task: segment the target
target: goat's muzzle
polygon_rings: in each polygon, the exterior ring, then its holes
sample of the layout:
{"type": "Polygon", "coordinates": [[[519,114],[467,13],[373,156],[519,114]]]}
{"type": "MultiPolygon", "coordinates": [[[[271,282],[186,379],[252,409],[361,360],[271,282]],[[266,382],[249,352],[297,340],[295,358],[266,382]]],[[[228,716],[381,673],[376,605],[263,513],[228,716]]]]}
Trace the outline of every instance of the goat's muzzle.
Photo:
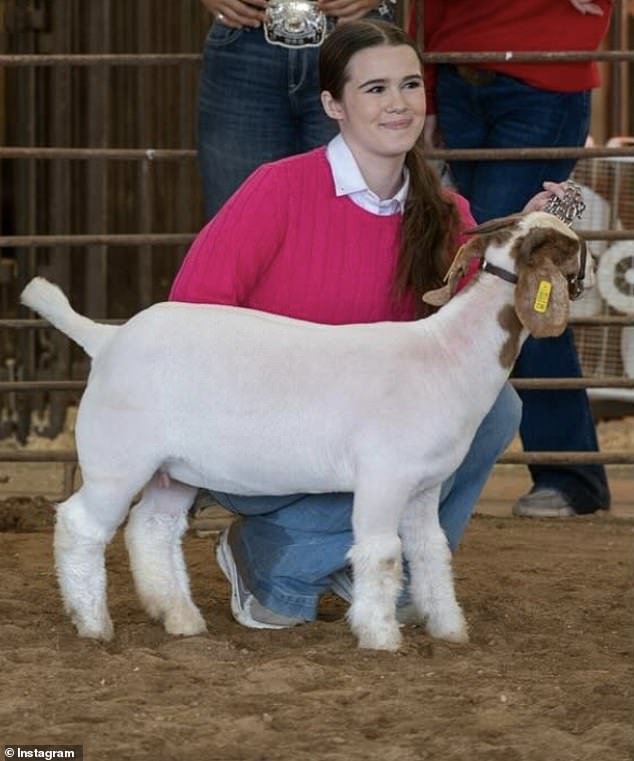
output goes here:
{"type": "Polygon", "coordinates": [[[580,261],[578,273],[567,276],[568,286],[568,292],[570,300],[576,300],[582,296],[584,292],[584,284],[587,261],[587,246],[585,241],[580,235],[579,237],[580,245],[580,261]]]}

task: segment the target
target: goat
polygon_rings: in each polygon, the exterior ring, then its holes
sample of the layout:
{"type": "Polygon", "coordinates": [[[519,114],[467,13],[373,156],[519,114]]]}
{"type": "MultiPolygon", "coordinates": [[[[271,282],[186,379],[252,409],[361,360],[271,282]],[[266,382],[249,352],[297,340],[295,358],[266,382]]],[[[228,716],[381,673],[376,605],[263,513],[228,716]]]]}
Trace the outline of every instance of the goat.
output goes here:
{"type": "Polygon", "coordinates": [[[434,316],[414,322],[326,326],[236,307],[171,302],[153,305],[120,326],[100,325],[74,311],[60,289],[40,277],[32,280],[22,292],[22,301],[83,347],[94,360],[77,416],[76,441],[83,479],[81,488],[58,507],[54,541],[57,573],[66,608],[81,636],[109,639],[114,633],[106,602],[105,547],[126,516],[135,494],[146,487],[127,524],[126,538],[136,589],[147,612],[173,634],[190,635],[205,632],[206,624],[192,600],[180,542],[186,526],[186,514],[198,487],[247,495],[334,492],[354,492],[353,517],[354,544],[349,554],[354,574],[353,600],[348,618],[361,647],[396,650],[401,640],[394,608],[401,582],[401,552],[410,563],[412,600],[430,635],[451,641],[467,642],[467,625],[454,593],[449,548],[438,521],[439,486],[461,463],[478,428],[505,383],[525,336],[558,335],[566,326],[570,286],[585,275],[580,251],[586,251],[577,235],[552,215],[535,212],[481,224],[452,265],[446,286],[426,295],[429,303],[445,303],[472,256],[482,257],[482,270],[434,316]]]}

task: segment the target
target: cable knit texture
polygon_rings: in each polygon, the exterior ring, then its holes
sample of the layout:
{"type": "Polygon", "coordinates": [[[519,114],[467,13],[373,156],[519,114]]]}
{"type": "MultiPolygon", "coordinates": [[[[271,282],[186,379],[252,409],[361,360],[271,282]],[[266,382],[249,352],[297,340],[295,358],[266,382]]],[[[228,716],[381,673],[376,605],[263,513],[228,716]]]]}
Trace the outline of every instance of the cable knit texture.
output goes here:
{"type": "MultiPolygon", "coordinates": [[[[172,286],[169,300],[235,305],[327,324],[366,323],[387,320],[400,321],[414,318],[414,303],[411,293],[400,299],[393,298],[391,283],[398,255],[401,215],[377,216],[359,207],[347,197],[336,198],[331,170],[324,149],[320,148],[262,166],[256,170],[203,229],[190,248],[172,286]]],[[[462,196],[450,193],[459,211],[462,229],[476,225],[462,196]]],[[[458,246],[465,239],[461,234],[458,246]]]]}

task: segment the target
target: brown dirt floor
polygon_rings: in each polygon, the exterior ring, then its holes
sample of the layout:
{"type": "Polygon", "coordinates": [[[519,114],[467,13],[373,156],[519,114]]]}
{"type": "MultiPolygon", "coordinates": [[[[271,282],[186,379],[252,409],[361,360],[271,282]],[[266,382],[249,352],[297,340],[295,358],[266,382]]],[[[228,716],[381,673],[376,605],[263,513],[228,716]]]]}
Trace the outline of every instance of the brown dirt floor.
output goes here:
{"type": "Polygon", "coordinates": [[[319,621],[290,631],[264,632],[245,630],[230,619],[227,586],[211,558],[213,539],[189,533],[184,541],[194,595],[208,623],[209,634],[188,639],[171,637],[145,616],[134,595],[121,537],[116,538],[108,553],[110,607],[116,629],[115,640],[106,645],[77,638],[61,607],[52,566],[51,506],[42,498],[29,505],[20,499],[0,502],[0,569],[0,743],[83,744],[85,760],[122,759],[169,761],[417,761],[426,759],[448,761],[622,761],[633,758],[633,623],[632,568],[633,520],[603,516],[550,521],[475,516],[454,561],[458,594],[470,623],[471,643],[463,647],[430,640],[419,627],[407,627],[402,650],[397,655],[358,650],[344,620],[345,605],[332,596],[324,597],[319,621]]]}

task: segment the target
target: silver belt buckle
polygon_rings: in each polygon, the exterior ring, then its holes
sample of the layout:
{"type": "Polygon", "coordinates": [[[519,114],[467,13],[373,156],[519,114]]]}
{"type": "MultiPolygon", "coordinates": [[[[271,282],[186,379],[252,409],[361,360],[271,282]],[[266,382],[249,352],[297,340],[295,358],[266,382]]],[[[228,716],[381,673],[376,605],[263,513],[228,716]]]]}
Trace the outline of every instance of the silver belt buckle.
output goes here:
{"type": "Polygon", "coordinates": [[[328,32],[328,23],[325,14],[319,10],[316,3],[309,0],[271,0],[266,9],[264,23],[264,34],[267,42],[289,48],[312,47],[320,46],[328,32]]]}

